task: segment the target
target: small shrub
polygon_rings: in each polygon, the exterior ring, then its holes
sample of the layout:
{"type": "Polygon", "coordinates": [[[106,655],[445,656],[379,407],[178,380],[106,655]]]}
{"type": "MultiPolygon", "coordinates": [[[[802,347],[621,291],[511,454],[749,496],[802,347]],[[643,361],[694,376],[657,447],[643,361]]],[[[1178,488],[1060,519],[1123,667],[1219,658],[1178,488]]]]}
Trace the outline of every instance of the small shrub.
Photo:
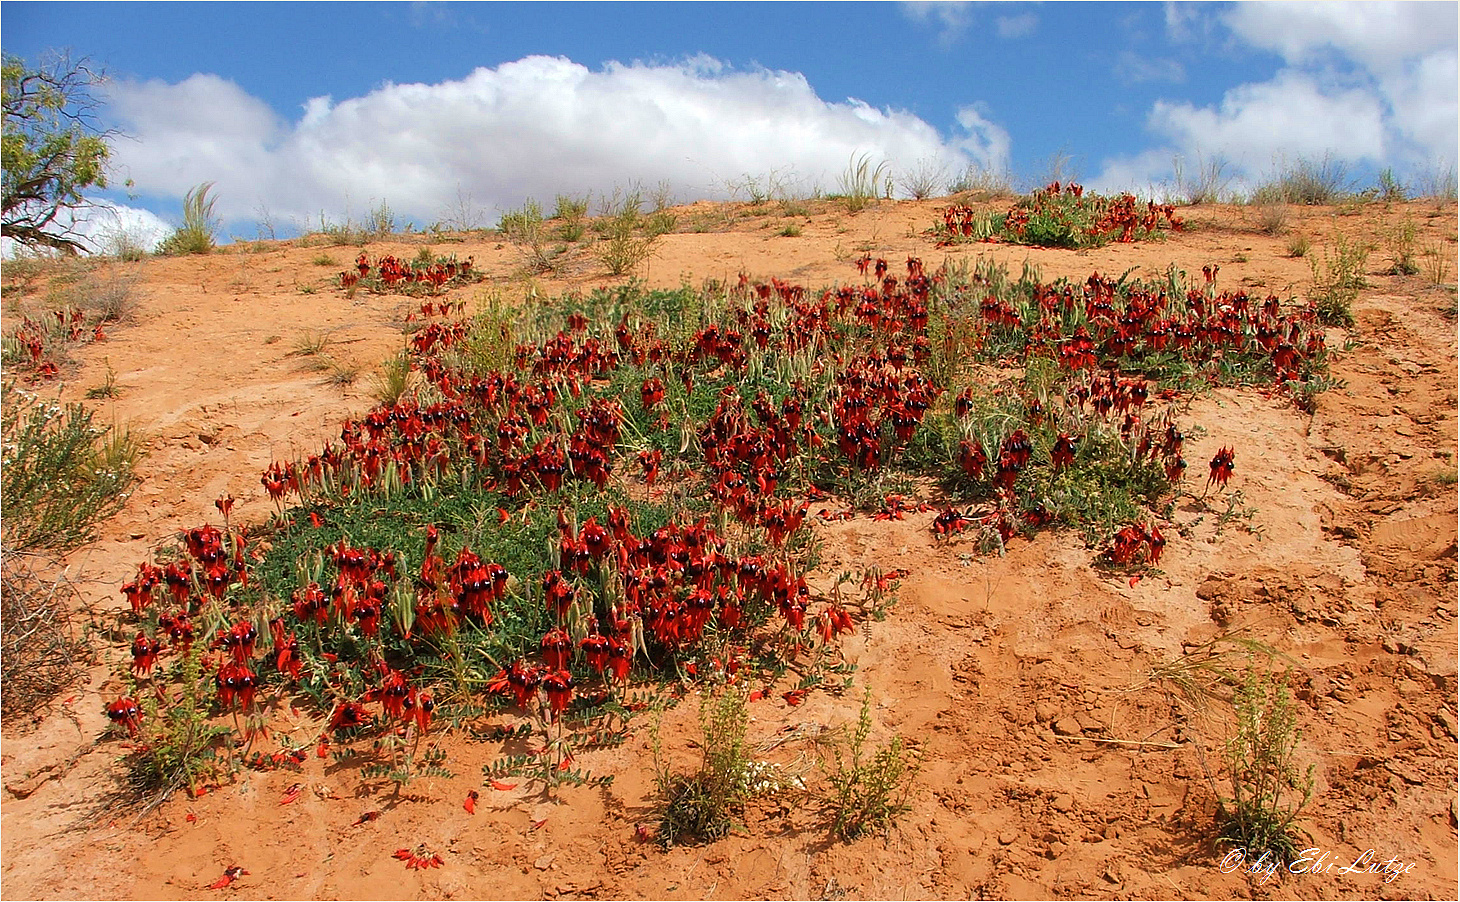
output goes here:
{"type": "Polygon", "coordinates": [[[1293,758],[1302,734],[1297,727],[1294,706],[1286,685],[1287,679],[1259,669],[1253,659],[1232,700],[1237,717],[1236,731],[1224,748],[1224,760],[1233,791],[1232,797],[1222,799],[1218,816],[1219,841],[1243,850],[1247,859],[1254,861],[1269,854],[1284,864],[1293,860],[1300,849],[1292,826],[1312,795],[1313,765],[1301,772],[1293,758]]]}
{"type": "Polygon", "coordinates": [[[726,686],[701,696],[699,716],[701,735],[702,764],[699,770],[691,774],[672,774],[662,761],[657,725],[651,738],[661,807],[659,839],[667,847],[686,842],[707,842],[722,838],[734,825],[736,816],[748,795],[750,766],[745,740],[747,721],[747,696],[743,688],[726,686]]]}
{"type": "Polygon", "coordinates": [[[793,222],[786,225],[776,233],[781,237],[800,237],[802,234],[802,227],[800,223],[793,222]]]}
{"type": "Polygon", "coordinates": [[[1305,235],[1299,234],[1294,234],[1289,240],[1287,244],[1287,255],[1291,258],[1301,258],[1306,256],[1311,248],[1311,243],[1309,238],[1305,235]]]}
{"type": "Polygon", "coordinates": [[[1391,264],[1390,273],[1396,275],[1414,275],[1419,273],[1420,268],[1416,258],[1416,244],[1418,233],[1418,226],[1411,217],[1405,216],[1400,223],[1385,233],[1384,238],[1386,248],[1391,264]]]}
{"type": "Polygon", "coordinates": [[[581,240],[586,232],[586,218],[589,205],[589,197],[559,194],[556,198],[556,202],[553,218],[559,222],[558,237],[568,243],[575,243],[581,240]]]}
{"type": "Polygon", "coordinates": [[[196,789],[201,781],[217,772],[219,751],[231,729],[210,723],[211,691],[212,678],[204,672],[203,661],[206,642],[195,642],[178,660],[168,681],[179,682],[181,689],[163,710],[156,693],[149,692],[141,695],[142,714],[135,749],[127,760],[129,785],[136,792],[161,798],[180,788],[196,789]]]}
{"type": "Polygon", "coordinates": [[[1454,203],[1457,198],[1457,171],[1455,165],[1453,164],[1432,167],[1420,174],[1415,184],[1414,197],[1437,201],[1454,203]]]}
{"type": "Polygon", "coordinates": [[[324,267],[333,267],[338,266],[338,262],[334,257],[327,253],[322,253],[315,256],[310,262],[314,265],[324,267]]]}
{"type": "Polygon", "coordinates": [[[947,181],[947,170],[945,165],[938,160],[925,158],[918,161],[906,172],[897,178],[897,186],[913,199],[920,200],[935,196],[947,181]]]}
{"type": "Polygon", "coordinates": [[[1350,242],[1341,232],[1336,234],[1331,248],[1326,248],[1321,261],[1315,257],[1310,260],[1314,281],[1309,293],[1310,300],[1316,305],[1320,321],[1327,325],[1347,326],[1353,324],[1352,305],[1362,288],[1366,287],[1365,270],[1371,246],[1362,242],[1350,242]]]}
{"type": "Polygon", "coordinates": [[[134,469],[141,450],[127,431],[93,427],[93,413],[77,402],[59,406],[7,385],[3,390],[3,451],[4,545],[18,551],[44,548],[64,551],[89,541],[97,524],[121,508],[134,481],[134,469]]]}
{"type": "Polygon", "coordinates": [[[1405,185],[1397,180],[1392,168],[1386,168],[1380,172],[1375,191],[1377,198],[1387,203],[1401,203],[1408,200],[1408,190],[1405,185]]]}
{"type": "Polygon", "coordinates": [[[1261,232],[1274,237],[1280,236],[1286,233],[1289,216],[1289,210],[1286,204],[1276,203],[1262,206],[1258,212],[1258,227],[1261,232]]]}
{"type": "Polygon", "coordinates": [[[827,776],[832,790],[826,801],[830,817],[830,830],[837,839],[851,841],[868,832],[885,833],[900,815],[908,810],[906,799],[912,779],[919,768],[916,753],[905,747],[902,737],[896,736],[884,747],[876,751],[869,760],[865,758],[871,727],[871,692],[869,688],[864,696],[856,730],[850,742],[850,762],[839,748],[835,753],[834,766],[827,776]]]}
{"type": "Polygon", "coordinates": [[[950,181],[947,187],[948,194],[966,194],[978,201],[1011,196],[1013,192],[1013,184],[1011,176],[1006,172],[999,172],[974,164],[970,164],[965,170],[950,181]]]}
{"type": "Polygon", "coordinates": [[[1174,172],[1176,184],[1176,193],[1192,206],[1220,202],[1232,178],[1224,174],[1228,164],[1226,160],[1220,157],[1205,160],[1198,154],[1196,171],[1188,176],[1181,158],[1177,157],[1174,163],[1174,172]]]}
{"type": "Polygon", "coordinates": [[[662,234],[648,230],[640,234],[643,223],[640,211],[640,196],[636,190],[621,196],[617,191],[613,199],[606,202],[606,214],[595,226],[600,232],[600,238],[595,247],[595,255],[611,275],[618,276],[629,272],[653,254],[656,243],[662,234]]]}
{"type": "Polygon", "coordinates": [[[535,273],[555,271],[557,265],[555,261],[558,251],[549,247],[549,239],[541,207],[536,200],[528,199],[521,209],[505,212],[499,222],[498,229],[518,250],[524,257],[530,270],[535,273]]]}
{"type": "Polygon", "coordinates": [[[366,226],[372,237],[377,239],[388,237],[396,231],[396,224],[394,215],[392,210],[386,201],[382,200],[379,205],[373,208],[368,212],[366,226]]]}
{"type": "Polygon", "coordinates": [[[219,224],[213,215],[216,199],[208,196],[214,182],[204,182],[186,193],[183,204],[184,224],[158,246],[158,253],[167,256],[210,253],[214,248],[216,232],[219,224]]]}
{"type": "Polygon", "coordinates": [[[75,638],[70,623],[70,612],[77,603],[75,587],[62,575],[49,575],[38,565],[36,556],[11,550],[7,543],[0,551],[0,712],[9,724],[14,716],[30,714],[80,677],[81,666],[91,660],[91,647],[75,638]]]}

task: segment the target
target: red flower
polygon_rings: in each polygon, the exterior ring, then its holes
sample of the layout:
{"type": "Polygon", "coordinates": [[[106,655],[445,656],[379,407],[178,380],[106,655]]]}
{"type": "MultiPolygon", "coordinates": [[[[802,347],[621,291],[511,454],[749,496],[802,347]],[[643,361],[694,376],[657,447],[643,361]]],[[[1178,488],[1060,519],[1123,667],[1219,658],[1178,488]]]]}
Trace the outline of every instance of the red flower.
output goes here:
{"type": "Polygon", "coordinates": [[[139,631],[131,648],[131,652],[133,659],[132,670],[140,675],[146,675],[155,665],[162,646],[160,642],[147,636],[139,631]]]}
{"type": "Polygon", "coordinates": [[[1210,462],[1210,473],[1208,486],[1214,483],[1224,488],[1234,471],[1234,449],[1223,446],[1210,462]]]}
{"type": "Polygon", "coordinates": [[[131,736],[135,737],[139,734],[142,712],[137,702],[132,697],[124,697],[106,705],[106,714],[113,722],[125,726],[131,736]]]}
{"type": "Polygon", "coordinates": [[[546,675],[543,679],[543,687],[548,698],[550,710],[550,717],[554,722],[571,702],[572,698],[574,683],[570,673],[564,669],[560,669],[546,675]]]}

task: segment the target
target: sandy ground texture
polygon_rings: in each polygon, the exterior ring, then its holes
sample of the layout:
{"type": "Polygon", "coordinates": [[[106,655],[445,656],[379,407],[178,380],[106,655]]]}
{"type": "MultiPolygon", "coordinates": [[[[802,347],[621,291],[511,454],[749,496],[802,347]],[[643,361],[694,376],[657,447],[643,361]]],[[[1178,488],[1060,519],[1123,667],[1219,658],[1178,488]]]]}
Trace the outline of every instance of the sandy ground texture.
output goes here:
{"type": "MultiPolygon", "coordinates": [[[[483,785],[481,768],[501,746],[457,735],[444,740],[454,777],[416,780],[399,796],[370,789],[354,770],[311,758],[300,773],[246,771],[200,798],[178,793],[146,813],[116,805],[122,745],[107,737],[103,704],[120,685],[106,663],[31,719],[12,715],[3,724],[3,887],[6,898],[1031,898],[1457,898],[1455,206],[1420,203],[1292,210],[1288,227],[1321,251],[1336,233],[1378,241],[1351,328],[1329,330],[1337,389],[1321,395],[1312,415],[1256,391],[1219,390],[1189,403],[1194,474],[1221,445],[1235,446],[1240,509],[1226,523],[1194,503],[1179,505],[1159,573],[1133,584],[1091,568],[1092,552],[1071,532],[1014,540],[1003,557],[980,555],[968,541],[935,544],[928,514],[821,524],[827,572],[864,565],[910,570],[893,612],[844,640],[858,692],[814,692],[795,708],[776,695],[750,704],[749,736],[759,758],[796,768],[819,732],[855,724],[863,685],[873,697],[874,742],[905,735],[922,755],[906,813],[888,835],[835,843],[815,807],[793,799],[755,801],[735,833],[711,845],[662,850],[635,829],[652,825],[655,790],[645,728],[621,747],[580,756],[591,771],[616,777],[610,788],[560,789],[556,799],[483,785]],[[1212,842],[1225,719],[1153,677],[1153,669],[1234,630],[1290,655],[1302,737],[1298,763],[1314,766],[1314,796],[1299,824],[1325,859],[1319,873],[1255,875],[1236,868],[1212,842]],[[1448,261],[1450,289],[1390,273],[1382,239],[1408,217],[1448,261]],[[443,855],[442,868],[410,871],[390,853],[423,842],[443,855]],[[225,890],[206,889],[232,865],[249,872],[225,890]],[[1403,872],[1387,880],[1366,866],[1394,859],[1403,872]],[[462,806],[469,789],[482,794],[474,815],[462,806]]],[[[88,604],[101,613],[124,605],[117,587],[179,531],[219,519],[213,499],[231,493],[238,520],[263,521],[273,511],[258,478],[270,462],[310,453],[372,403],[368,375],[344,387],[304,367],[300,344],[324,335],[336,364],[368,370],[404,346],[402,299],[345,295],[330,283],[358,248],[240,242],[209,256],[104,265],[107,276],[131,281],[134,307],[104,342],[78,347],[63,374],[62,398],[78,399],[114,372],[118,396],[87,403],[146,438],[140,486],[98,539],[66,561],[88,604]]],[[[1220,286],[1302,298],[1312,278],[1308,260],[1287,256],[1289,237],[1264,234],[1254,207],[1186,208],[1187,230],[1167,240],[1076,252],[993,245],[938,249],[926,235],[940,202],[886,202],[854,215],[827,201],[796,208],[702,204],[676,209],[679,225],[637,275],[656,286],[774,276],[814,288],[851,280],[860,253],[929,263],[978,255],[1039,265],[1045,279],[1220,265],[1220,286]]],[[[615,283],[586,251],[570,256],[558,276],[526,278],[520,251],[492,237],[469,236],[431,249],[472,256],[489,281],[454,294],[472,305],[493,292],[508,301],[615,283]]],[[[692,702],[666,715],[661,738],[676,760],[689,761],[697,725],[692,702]]],[[[44,306],[47,280],[7,286],[5,317],[44,306]]],[[[425,238],[400,235],[364,250],[413,256],[425,238]]]]}

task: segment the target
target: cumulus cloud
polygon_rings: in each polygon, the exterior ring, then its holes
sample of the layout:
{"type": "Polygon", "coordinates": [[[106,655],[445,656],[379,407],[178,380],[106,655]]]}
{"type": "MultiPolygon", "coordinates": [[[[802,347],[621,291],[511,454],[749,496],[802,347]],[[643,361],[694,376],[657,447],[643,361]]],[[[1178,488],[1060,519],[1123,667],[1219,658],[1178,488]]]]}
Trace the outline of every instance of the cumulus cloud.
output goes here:
{"type": "Polygon", "coordinates": [[[1385,151],[1383,113],[1380,103],[1367,90],[1325,91],[1313,78],[1287,69],[1268,82],[1243,85],[1228,91],[1217,107],[1196,107],[1188,103],[1155,102],[1148,119],[1148,128],[1174,142],[1180,148],[1204,148],[1231,158],[1237,165],[1261,165],[1282,154],[1312,157],[1329,152],[1348,160],[1381,160],[1385,151]]]}
{"type": "Polygon", "coordinates": [[[497,210],[517,206],[527,197],[550,198],[558,192],[610,192],[617,184],[667,182],[680,197],[724,195],[726,184],[748,175],[793,170],[805,184],[829,188],[854,156],[888,161],[894,169],[937,156],[960,168],[971,160],[1008,160],[1008,134],[974,111],[959,111],[960,132],[947,137],[912,113],[874,108],[858,100],[824,102],[800,73],[767,70],[735,71],[706,56],[671,65],[609,64],[597,72],[564,58],[533,56],[437,84],[388,84],[360,98],[312,98],[294,122],[285,121],[236,84],[210,75],[195,75],[179,84],[118,82],[111,86],[111,108],[134,139],[117,145],[114,158],[143,194],[178,196],[202,181],[215,181],[220,215],[243,219],[262,205],[277,219],[313,220],[322,211],[336,217],[385,201],[399,215],[424,223],[439,217],[463,194],[497,210]]]}
{"type": "MultiPolygon", "coordinates": [[[[1394,167],[1404,173],[1455,164],[1460,119],[1457,115],[1457,6],[1444,3],[1307,3],[1273,2],[1236,4],[1214,18],[1238,41],[1277,54],[1285,64],[1270,80],[1233,87],[1217,104],[1201,107],[1181,101],[1157,100],[1149,112],[1146,128],[1166,141],[1163,147],[1132,156],[1108,160],[1098,183],[1110,187],[1123,178],[1154,183],[1170,172],[1171,157],[1226,159],[1239,183],[1250,183],[1275,166],[1327,157],[1343,162],[1394,167]]],[[[1194,10],[1176,4],[1167,8],[1167,31],[1175,37],[1192,32],[1194,10]]]]}

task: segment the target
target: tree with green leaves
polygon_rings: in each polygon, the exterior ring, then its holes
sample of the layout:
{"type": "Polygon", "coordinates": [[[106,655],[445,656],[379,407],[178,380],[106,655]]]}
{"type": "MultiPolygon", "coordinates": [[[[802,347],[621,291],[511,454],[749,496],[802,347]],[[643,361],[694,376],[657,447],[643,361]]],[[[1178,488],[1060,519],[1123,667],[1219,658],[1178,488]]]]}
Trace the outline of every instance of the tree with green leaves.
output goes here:
{"type": "Polygon", "coordinates": [[[71,255],[84,248],[75,230],[76,212],[90,206],[83,192],[92,187],[103,188],[107,185],[105,167],[110,154],[109,132],[98,130],[93,113],[101,102],[92,93],[103,81],[103,75],[88,68],[85,60],[74,63],[60,56],[33,67],[21,58],[5,52],[3,56],[3,138],[3,199],[0,203],[0,234],[27,246],[51,248],[71,255]]]}

